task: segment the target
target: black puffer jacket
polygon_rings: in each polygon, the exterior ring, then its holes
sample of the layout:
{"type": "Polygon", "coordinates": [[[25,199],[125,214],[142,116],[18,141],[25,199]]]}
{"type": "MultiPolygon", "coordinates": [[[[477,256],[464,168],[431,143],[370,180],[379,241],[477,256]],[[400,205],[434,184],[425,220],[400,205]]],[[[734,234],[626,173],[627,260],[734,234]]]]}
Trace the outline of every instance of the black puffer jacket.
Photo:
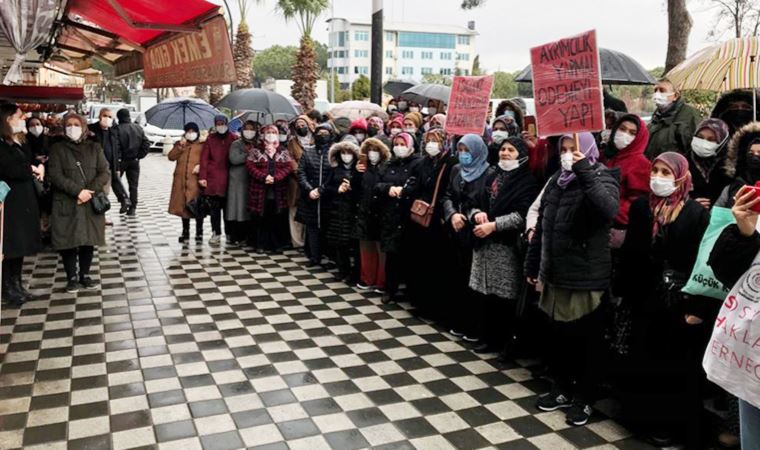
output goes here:
{"type": "Polygon", "coordinates": [[[741,234],[737,225],[733,224],[724,229],[715,244],[708,261],[717,279],[730,290],[751,266],[760,249],[760,234],[756,231],[752,236],[746,237],[741,234]]]}
{"type": "Polygon", "coordinates": [[[323,198],[325,191],[325,187],[331,176],[333,170],[329,162],[329,147],[319,148],[315,146],[306,148],[299,162],[297,173],[301,197],[297,206],[296,221],[311,226],[322,226],[323,217],[328,207],[328,200],[323,198]],[[320,199],[312,200],[308,194],[315,188],[320,190],[320,199]]]}
{"type": "Polygon", "coordinates": [[[343,247],[350,245],[355,236],[353,232],[357,217],[357,209],[360,178],[356,166],[359,156],[359,147],[351,142],[342,142],[333,145],[329,153],[330,164],[333,169],[325,190],[325,197],[330,203],[327,237],[328,241],[332,246],[343,247]],[[341,160],[340,154],[345,151],[351,151],[354,156],[352,163],[347,167],[341,160]],[[339,194],[339,187],[343,184],[343,180],[349,180],[352,189],[347,192],[339,194]]]}
{"type": "Polygon", "coordinates": [[[381,179],[386,166],[386,162],[390,157],[390,151],[380,139],[369,138],[362,143],[360,153],[367,161],[367,168],[365,172],[359,174],[359,182],[356,188],[358,200],[357,217],[354,235],[357,239],[365,241],[380,241],[380,224],[381,220],[380,201],[381,195],[373,189],[381,179]],[[368,162],[368,151],[379,151],[381,159],[377,165],[373,165],[368,162]]]}
{"type": "Polygon", "coordinates": [[[556,182],[560,174],[555,174],[547,184],[542,198],[535,235],[530,245],[526,262],[525,272],[527,277],[535,278],[540,274],[541,281],[556,287],[568,289],[602,291],[610,287],[611,257],[609,246],[609,233],[611,224],[619,209],[619,170],[609,169],[600,163],[591,164],[586,158],[572,167],[577,177],[564,190],[556,182]]]}
{"type": "Polygon", "coordinates": [[[394,158],[387,164],[380,181],[375,186],[375,191],[380,201],[381,220],[380,229],[380,241],[382,250],[386,252],[400,252],[402,248],[402,241],[404,233],[404,229],[408,224],[412,200],[410,195],[413,191],[414,180],[410,180],[417,166],[421,161],[421,157],[417,155],[412,155],[406,158],[394,158]],[[390,187],[404,187],[400,198],[393,198],[388,195],[390,187]]]}
{"type": "Polygon", "coordinates": [[[754,122],[744,126],[734,134],[728,144],[728,150],[726,154],[723,170],[727,178],[732,180],[728,186],[724,189],[715,205],[721,207],[732,208],[734,203],[734,197],[744,185],[753,185],[760,180],[760,175],[749,170],[747,162],[750,143],[760,138],[760,122],[754,122]]]}
{"type": "Polygon", "coordinates": [[[115,125],[108,129],[103,130],[98,122],[88,125],[91,134],[89,139],[100,144],[110,168],[111,172],[120,172],[120,168],[122,159],[121,145],[120,144],[118,127],[115,125]]]}
{"type": "Polygon", "coordinates": [[[448,154],[435,158],[431,158],[427,156],[423,156],[414,173],[415,181],[413,185],[413,191],[411,194],[413,201],[418,199],[428,203],[432,203],[436,185],[441,170],[443,170],[437,196],[430,228],[432,230],[436,230],[440,229],[444,221],[443,206],[443,198],[448,188],[452,170],[457,163],[457,158],[451,156],[448,154]]]}
{"type": "Polygon", "coordinates": [[[458,163],[452,169],[448,186],[446,191],[442,200],[442,208],[445,222],[450,226],[451,219],[453,215],[459,213],[465,215],[467,219],[465,227],[458,232],[451,231],[455,236],[455,238],[461,246],[471,246],[474,240],[472,232],[473,228],[473,219],[470,214],[481,205],[488,180],[491,180],[495,174],[495,168],[489,168],[478,178],[469,183],[464,180],[461,175],[461,167],[458,163]]]}

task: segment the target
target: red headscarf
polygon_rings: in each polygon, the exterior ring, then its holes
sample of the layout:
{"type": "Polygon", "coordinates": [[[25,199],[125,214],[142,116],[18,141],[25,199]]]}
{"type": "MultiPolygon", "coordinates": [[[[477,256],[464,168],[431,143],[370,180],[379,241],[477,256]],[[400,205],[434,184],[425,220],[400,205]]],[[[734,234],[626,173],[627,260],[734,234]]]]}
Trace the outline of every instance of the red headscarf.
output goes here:
{"type": "Polygon", "coordinates": [[[650,192],[650,206],[653,216],[653,225],[652,236],[656,236],[660,228],[675,221],[689,197],[689,193],[693,188],[691,175],[689,168],[688,160],[681,154],[674,152],[666,152],[661,154],[651,163],[653,167],[655,163],[660,162],[664,164],[673,172],[677,186],[676,191],[668,197],[659,197],[650,192]]]}

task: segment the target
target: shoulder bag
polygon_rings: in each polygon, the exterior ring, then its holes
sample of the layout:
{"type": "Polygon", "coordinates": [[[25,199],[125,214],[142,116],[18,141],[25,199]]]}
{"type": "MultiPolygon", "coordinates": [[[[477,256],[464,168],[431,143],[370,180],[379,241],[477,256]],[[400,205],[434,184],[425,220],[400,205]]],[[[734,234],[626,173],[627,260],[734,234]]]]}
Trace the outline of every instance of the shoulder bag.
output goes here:
{"type": "Polygon", "coordinates": [[[433,196],[431,204],[419,199],[414,201],[411,207],[411,220],[423,227],[428,228],[431,223],[439,191],[440,182],[448,164],[444,164],[441,169],[437,178],[433,196]]]}
{"type": "MultiPolygon", "coordinates": [[[[110,202],[105,192],[100,191],[93,194],[90,202],[93,212],[97,215],[101,215],[110,210],[111,206],[110,202]]],[[[87,181],[80,162],[78,160],[76,164],[78,168],[84,184],[87,185],[87,181]]]]}

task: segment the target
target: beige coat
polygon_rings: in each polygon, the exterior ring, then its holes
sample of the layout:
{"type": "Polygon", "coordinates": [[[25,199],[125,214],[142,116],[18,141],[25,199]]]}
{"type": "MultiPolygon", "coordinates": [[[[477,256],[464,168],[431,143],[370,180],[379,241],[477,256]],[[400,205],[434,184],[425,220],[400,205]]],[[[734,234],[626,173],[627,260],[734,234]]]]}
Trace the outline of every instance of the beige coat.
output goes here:
{"type": "Polygon", "coordinates": [[[201,140],[189,143],[183,139],[176,143],[168,155],[168,159],[176,162],[168,212],[171,214],[184,218],[191,218],[192,216],[186,208],[186,204],[197,197],[200,192],[200,188],[198,184],[198,175],[192,171],[200,162],[203,143],[201,140]]]}

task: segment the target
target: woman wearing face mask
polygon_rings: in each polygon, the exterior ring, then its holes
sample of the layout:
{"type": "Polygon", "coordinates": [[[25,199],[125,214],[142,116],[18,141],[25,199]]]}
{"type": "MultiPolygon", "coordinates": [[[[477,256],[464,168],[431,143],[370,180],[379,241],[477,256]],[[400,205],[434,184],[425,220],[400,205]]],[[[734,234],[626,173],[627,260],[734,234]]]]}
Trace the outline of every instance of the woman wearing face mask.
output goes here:
{"type": "Polygon", "coordinates": [[[380,235],[381,212],[379,206],[380,195],[375,192],[375,187],[380,180],[385,167],[385,163],[390,159],[390,151],[382,141],[374,138],[369,138],[361,144],[359,161],[356,167],[360,177],[356,194],[358,199],[355,236],[359,240],[360,258],[360,279],[356,287],[364,291],[374,289],[375,293],[384,294],[385,282],[385,253],[381,250],[380,235]]]}
{"type": "Polygon", "coordinates": [[[700,448],[706,437],[699,434],[708,428],[700,422],[702,407],[701,385],[705,382],[701,361],[720,303],[715,300],[681,294],[680,290],[692,272],[704,232],[709,223],[709,211],[688,196],[692,186],[686,158],[676,152],[666,152],[657,157],[651,166],[651,194],[638,200],[631,205],[629,227],[622,253],[622,271],[624,275],[624,300],[632,306],[631,348],[624,372],[626,382],[622,383],[627,414],[660,445],[669,443],[670,438],[677,437],[683,440],[687,448],[700,448]]]}
{"type": "Polygon", "coordinates": [[[399,99],[396,104],[397,104],[397,110],[393,112],[398,112],[402,114],[406,114],[409,110],[409,103],[408,101],[403,99],[399,99]]]}
{"type": "Polygon", "coordinates": [[[511,137],[502,142],[494,175],[487,180],[484,189],[470,213],[474,220],[473,232],[475,236],[472,266],[469,287],[478,294],[476,303],[479,314],[479,329],[483,330],[482,340],[475,349],[475,353],[487,353],[501,350],[510,346],[514,335],[514,318],[517,298],[522,284],[522,261],[518,256],[516,246],[525,225],[525,219],[528,209],[538,194],[539,187],[529,170],[527,150],[521,138],[511,137]]]}
{"type": "Polygon", "coordinates": [[[732,182],[733,178],[726,175],[724,171],[725,162],[727,157],[727,150],[729,138],[729,128],[721,119],[706,119],[697,127],[697,131],[691,143],[691,150],[687,156],[693,181],[694,188],[690,195],[698,202],[709,209],[720,195],[724,188],[732,182]]]}
{"type": "Polygon", "coordinates": [[[336,278],[349,284],[356,283],[357,277],[353,268],[358,266],[358,260],[352,265],[352,257],[357,254],[357,243],[354,236],[360,180],[359,173],[356,168],[359,158],[359,146],[350,141],[343,141],[332,145],[329,155],[330,164],[333,169],[331,177],[326,186],[325,195],[331,201],[330,217],[326,234],[328,243],[335,252],[335,260],[338,270],[336,278]]]}
{"type": "Polygon", "coordinates": [[[390,139],[386,136],[385,131],[385,124],[382,118],[376,116],[372,116],[367,121],[367,137],[379,139],[386,147],[391,147],[390,139]]]}
{"type": "Polygon", "coordinates": [[[326,184],[330,179],[332,168],[329,163],[329,150],[334,140],[335,129],[327,122],[316,127],[314,133],[314,147],[306,147],[299,163],[297,174],[301,194],[295,219],[306,227],[306,244],[305,249],[311,266],[321,265],[322,253],[321,240],[323,230],[327,224],[329,205],[327,199],[322,199],[326,184]]]}
{"type": "MultiPolygon", "coordinates": [[[[186,206],[191,201],[197,198],[200,193],[200,188],[198,182],[198,176],[200,169],[200,162],[204,139],[200,139],[199,126],[192,121],[184,125],[185,134],[174,146],[168,155],[169,161],[176,161],[168,211],[171,214],[182,218],[182,231],[178,242],[183,243],[189,240],[191,214],[186,206]]],[[[203,217],[196,217],[195,239],[198,243],[202,242],[203,230],[203,217]]]]}
{"type": "Polygon", "coordinates": [[[501,144],[510,136],[519,136],[521,131],[514,118],[507,115],[503,115],[495,119],[492,126],[492,130],[491,134],[492,142],[489,146],[489,156],[488,161],[490,165],[496,165],[500,159],[501,144]]]}
{"type": "Polygon", "coordinates": [[[737,194],[744,185],[754,186],[760,179],[760,122],[753,122],[741,128],[730,138],[723,170],[725,174],[734,180],[725,187],[716,201],[715,206],[727,208],[732,208],[737,194]]]}
{"type": "Polygon", "coordinates": [[[718,118],[724,121],[729,127],[729,135],[732,136],[745,125],[755,121],[760,121],[760,109],[758,109],[757,115],[753,114],[753,101],[758,105],[760,105],[760,93],[755,93],[755,100],[753,100],[753,91],[748,89],[735,89],[722,94],[716,103],[710,115],[711,118],[718,118]]]}
{"type": "Polygon", "coordinates": [[[448,187],[451,171],[458,161],[447,146],[445,132],[438,127],[424,134],[421,160],[417,165],[413,175],[415,182],[411,193],[412,201],[420,200],[433,206],[433,214],[429,227],[424,227],[414,222],[410,222],[407,229],[411,275],[406,279],[410,298],[414,302],[418,312],[426,316],[442,318],[443,311],[437,303],[448,295],[450,287],[446,281],[452,278],[446,275],[453,263],[451,255],[454,253],[451,242],[448,238],[448,227],[443,225],[443,216],[442,199],[448,187]]]}
{"type": "Polygon", "coordinates": [[[250,177],[245,164],[256,143],[257,132],[259,127],[257,123],[251,120],[246,120],[243,125],[240,138],[231,144],[229,154],[229,167],[228,184],[226,200],[225,217],[228,233],[231,237],[231,245],[244,245],[246,241],[252,244],[256,243],[255,235],[251,227],[251,216],[248,208],[249,198],[250,177]]]}
{"type": "Polygon", "coordinates": [[[352,122],[348,133],[355,137],[360,146],[367,136],[368,121],[364,118],[360,118],[352,122]]]}
{"type": "Polygon", "coordinates": [[[450,299],[443,307],[446,317],[445,323],[450,329],[451,334],[473,343],[478,341],[482,330],[478,329],[478,313],[472,306],[473,293],[469,288],[470,274],[472,262],[472,245],[475,238],[473,232],[475,224],[472,213],[479,204],[479,197],[486,189],[486,182],[495,172],[487,162],[488,150],[482,138],[474,134],[469,134],[462,137],[457,144],[458,164],[452,169],[449,184],[442,200],[442,205],[445,223],[453,242],[452,260],[453,264],[450,284],[452,291],[443,298],[450,299]]]}
{"type": "MultiPolygon", "coordinates": [[[[210,218],[212,227],[212,236],[208,242],[213,246],[219,246],[222,231],[221,221],[226,203],[225,197],[227,193],[229,164],[229,151],[233,142],[238,139],[237,135],[229,131],[227,117],[223,115],[216,115],[215,120],[215,127],[214,132],[210,134],[203,145],[203,151],[201,157],[199,179],[199,183],[203,190],[203,194],[209,197],[211,208],[210,218]]],[[[231,243],[231,237],[228,233],[228,239],[231,243]]]]}
{"type": "Polygon", "coordinates": [[[643,154],[648,145],[649,133],[643,120],[632,114],[628,114],[621,117],[613,127],[609,142],[604,151],[604,160],[607,167],[612,168],[618,168],[620,172],[620,207],[613,226],[610,245],[613,249],[620,248],[625,238],[625,231],[627,227],[629,211],[631,203],[642,196],[646,196],[649,192],[649,179],[650,163],[643,154]]]}
{"type": "Polygon", "coordinates": [[[388,129],[389,139],[394,139],[399,133],[403,132],[403,120],[400,118],[395,118],[390,121],[388,125],[388,129]]]}
{"type": "Polygon", "coordinates": [[[250,177],[248,204],[248,208],[256,220],[257,240],[255,247],[269,253],[281,252],[291,239],[288,233],[287,214],[288,206],[287,201],[288,179],[293,170],[292,160],[288,151],[285,147],[280,145],[278,134],[278,128],[274,125],[266,125],[259,130],[263,138],[249,151],[245,164],[250,177]]]}
{"type": "Polygon", "coordinates": [[[651,160],[663,152],[674,150],[684,155],[690,150],[691,139],[701,118],[699,111],[685,102],[671,81],[666,78],[662,78],[656,83],[653,98],[656,110],[648,126],[650,136],[649,143],[644,155],[651,160]]]}
{"type": "Polygon", "coordinates": [[[405,230],[408,226],[410,210],[412,201],[410,195],[413,190],[414,179],[412,178],[416,166],[420,161],[419,155],[414,155],[414,139],[410,134],[403,132],[396,135],[393,139],[393,156],[383,172],[381,180],[375,185],[375,193],[379,198],[381,211],[380,237],[381,249],[386,255],[386,292],[381,300],[385,303],[398,301],[398,288],[404,275],[408,273],[407,268],[407,260],[405,251],[409,248],[405,244],[405,230]]]}
{"type": "MultiPolygon", "coordinates": [[[[423,131],[421,127],[423,120],[422,115],[418,112],[410,112],[404,117],[403,124],[403,131],[413,136],[416,144],[422,141],[422,137],[423,131]]],[[[420,151],[419,145],[415,145],[415,151],[420,151]]]]}
{"type": "MultiPolygon", "coordinates": [[[[26,120],[26,127],[28,131],[26,135],[26,141],[35,159],[35,166],[43,165],[47,170],[47,162],[49,158],[49,152],[52,142],[44,132],[43,123],[40,118],[32,117],[26,120]]],[[[49,181],[46,178],[43,182],[43,191],[37,194],[41,220],[41,228],[44,241],[49,241],[49,217],[52,207],[52,195],[50,191],[49,181]]]]}
{"type": "Polygon", "coordinates": [[[313,133],[315,127],[314,123],[308,115],[301,115],[292,122],[292,127],[291,136],[286,144],[292,161],[293,171],[288,180],[288,195],[289,217],[289,224],[292,247],[298,249],[303,248],[305,244],[305,231],[303,226],[300,222],[296,221],[297,205],[301,195],[298,180],[296,175],[299,163],[305,148],[314,146],[313,133]]]}
{"type": "Polygon", "coordinates": [[[83,117],[69,113],[64,119],[65,132],[67,139],[54,144],[51,149],[49,163],[49,177],[53,193],[53,205],[51,217],[51,235],[53,248],[61,253],[67,278],[66,292],[74,293],[82,289],[97,289],[97,283],[90,278],[89,274],[95,246],[105,245],[105,216],[96,214],[89,203],[96,192],[102,192],[111,177],[108,163],[100,145],[92,140],[87,140],[87,123],[83,117]]]}
{"type": "Polygon", "coordinates": [[[619,210],[619,194],[618,170],[610,170],[598,162],[599,153],[592,133],[583,132],[577,135],[578,144],[573,134],[560,137],[559,147],[562,170],[551,177],[544,189],[535,233],[530,243],[525,265],[525,272],[529,284],[536,285],[541,282],[539,307],[549,317],[552,346],[548,362],[555,379],[552,390],[538,398],[537,407],[543,411],[552,411],[566,407],[566,423],[577,426],[584,425],[592,413],[591,407],[596,400],[600,373],[599,363],[603,358],[603,317],[599,307],[604,292],[609,288],[612,264],[609,245],[610,227],[619,210]]]}
{"type": "Polygon", "coordinates": [[[33,296],[23,287],[22,276],[23,258],[37,253],[41,249],[40,230],[40,218],[34,182],[35,178],[39,181],[43,179],[45,172],[43,166],[37,165],[30,148],[22,144],[26,130],[22,112],[15,104],[8,103],[0,105],[0,170],[0,180],[6,183],[11,188],[3,204],[5,216],[3,227],[4,238],[2,251],[4,258],[2,265],[2,299],[12,306],[19,306],[33,296]]]}

